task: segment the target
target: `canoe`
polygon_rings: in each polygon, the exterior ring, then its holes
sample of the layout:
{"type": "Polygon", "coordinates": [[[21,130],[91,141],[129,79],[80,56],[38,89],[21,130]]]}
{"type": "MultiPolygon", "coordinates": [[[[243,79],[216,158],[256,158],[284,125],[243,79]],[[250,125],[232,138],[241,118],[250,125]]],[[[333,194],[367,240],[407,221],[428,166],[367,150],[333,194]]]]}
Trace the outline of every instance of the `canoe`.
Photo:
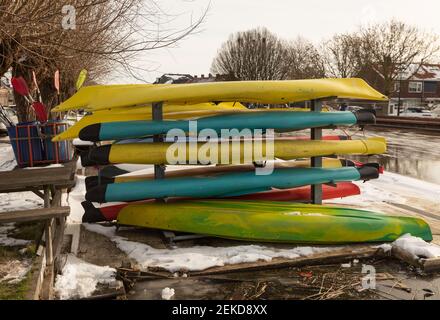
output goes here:
{"type": "Polygon", "coordinates": [[[138,85],[132,87],[128,86],[93,86],[81,88],[77,93],[57,107],[52,110],[56,112],[83,109],[90,109],[94,110],[142,105],[156,102],[188,104],[211,102],[247,102],[275,104],[280,104],[332,97],[336,98],[387,101],[386,97],[374,89],[361,79],[355,78],[351,79],[321,79],[277,81],[248,81],[176,84],[138,85]]]}
{"type": "Polygon", "coordinates": [[[142,227],[179,232],[185,232],[238,240],[265,242],[298,243],[307,244],[338,244],[372,242],[391,242],[405,234],[410,234],[428,241],[432,241],[432,234],[430,228],[426,222],[419,218],[411,217],[389,216],[384,214],[354,209],[278,202],[218,200],[214,201],[194,201],[171,203],[132,204],[122,209],[118,216],[119,225],[142,227]]]}
{"type": "Polygon", "coordinates": [[[100,185],[86,192],[86,201],[101,203],[138,201],[149,199],[174,197],[183,198],[223,198],[239,196],[268,191],[275,189],[288,189],[315,184],[323,184],[364,180],[377,179],[379,175],[377,168],[369,167],[358,168],[350,167],[335,169],[311,168],[294,168],[276,169],[269,175],[258,175],[254,172],[243,172],[222,174],[211,177],[200,177],[174,178],[159,180],[148,180],[100,185]]]}
{"type": "MultiPolygon", "coordinates": [[[[234,197],[229,199],[244,200],[257,200],[285,202],[295,202],[310,201],[311,197],[311,187],[309,186],[302,187],[284,190],[275,190],[238,197],[234,197]]],[[[82,205],[85,211],[83,218],[83,223],[94,223],[106,221],[116,221],[120,211],[127,206],[134,203],[124,203],[96,208],[92,203],[86,201],[82,203],[82,205]]],[[[333,186],[327,185],[323,185],[323,200],[327,200],[352,196],[359,195],[360,193],[360,188],[355,184],[347,182],[339,183],[333,186]]],[[[144,200],[146,201],[136,202],[138,204],[150,203],[156,200],[144,200]]],[[[183,199],[168,199],[167,203],[174,201],[183,201],[183,199]]]]}
{"type": "MultiPolygon", "coordinates": [[[[171,170],[168,168],[165,172],[165,178],[192,177],[212,176],[226,173],[255,171],[255,165],[238,165],[216,166],[190,166],[186,167],[176,166],[171,170]]],[[[155,178],[154,169],[152,165],[150,168],[126,175],[127,174],[115,177],[108,177],[104,175],[96,176],[90,176],[85,179],[86,190],[89,190],[101,184],[132,182],[153,179],[155,178]]],[[[323,168],[359,167],[365,166],[361,163],[354,164],[356,163],[349,160],[332,158],[323,158],[323,168]]],[[[311,159],[306,160],[288,161],[278,161],[273,164],[275,169],[290,168],[304,168],[311,167],[311,159]]]]}
{"type": "Polygon", "coordinates": [[[269,153],[273,146],[273,156],[280,159],[289,160],[303,158],[332,156],[340,154],[347,155],[370,155],[386,153],[386,140],[382,138],[371,138],[363,140],[333,141],[321,141],[275,140],[272,145],[262,141],[259,146],[254,143],[242,142],[226,144],[210,143],[149,143],[119,144],[101,146],[81,155],[83,166],[125,163],[136,164],[202,164],[246,164],[273,159],[269,153]]]}
{"type": "Polygon", "coordinates": [[[166,134],[172,130],[180,130],[183,137],[187,132],[195,133],[199,133],[204,130],[210,130],[216,132],[219,137],[222,130],[240,130],[273,129],[279,132],[303,130],[310,128],[317,128],[358,125],[375,124],[375,116],[369,112],[298,112],[269,112],[264,112],[240,114],[232,114],[202,118],[195,121],[122,121],[103,123],[99,123],[85,127],[79,132],[79,138],[84,141],[88,141],[97,142],[101,141],[131,139],[161,134],[166,134]]]}

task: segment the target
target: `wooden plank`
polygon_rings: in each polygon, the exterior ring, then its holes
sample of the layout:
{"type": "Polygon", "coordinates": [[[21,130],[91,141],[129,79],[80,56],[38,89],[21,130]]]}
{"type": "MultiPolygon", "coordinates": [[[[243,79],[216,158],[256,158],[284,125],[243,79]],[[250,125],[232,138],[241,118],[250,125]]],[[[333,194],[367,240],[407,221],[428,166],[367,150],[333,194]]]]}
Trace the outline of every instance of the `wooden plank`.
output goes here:
{"type": "Polygon", "coordinates": [[[421,268],[422,266],[419,258],[414,256],[410,253],[398,247],[394,246],[393,245],[391,253],[394,257],[411,265],[418,268],[421,268]]]}
{"type": "Polygon", "coordinates": [[[438,272],[440,269],[440,258],[433,258],[429,259],[422,259],[421,258],[420,263],[422,266],[423,271],[428,272],[438,272]]]}
{"type": "Polygon", "coordinates": [[[55,263],[58,258],[61,252],[63,242],[64,238],[65,227],[66,217],[57,218],[58,224],[54,238],[54,251],[55,263]]]}
{"type": "Polygon", "coordinates": [[[0,192],[22,191],[26,190],[39,189],[43,186],[46,185],[69,187],[73,185],[76,167],[76,162],[72,162],[64,165],[64,167],[54,168],[46,168],[27,170],[29,169],[21,169],[12,171],[0,172],[0,192]]]}
{"type": "Polygon", "coordinates": [[[67,217],[70,213],[70,207],[56,207],[52,208],[37,209],[22,211],[16,211],[4,213],[0,213],[0,223],[24,222],[35,221],[47,220],[52,218],[67,217]]]}
{"type": "Polygon", "coordinates": [[[196,276],[220,274],[249,271],[295,267],[307,265],[311,265],[332,263],[345,262],[354,259],[368,258],[376,255],[380,253],[380,250],[371,246],[349,246],[351,247],[346,247],[336,250],[305,257],[300,257],[296,259],[275,259],[269,262],[263,262],[261,261],[253,263],[248,263],[236,265],[229,265],[222,267],[216,267],[200,272],[194,272],[188,273],[192,276],[196,276]]]}
{"type": "Polygon", "coordinates": [[[53,225],[54,219],[51,219],[46,222],[45,237],[46,257],[47,261],[46,262],[48,266],[54,265],[53,264],[54,260],[53,241],[52,230],[53,232],[53,225]]]}

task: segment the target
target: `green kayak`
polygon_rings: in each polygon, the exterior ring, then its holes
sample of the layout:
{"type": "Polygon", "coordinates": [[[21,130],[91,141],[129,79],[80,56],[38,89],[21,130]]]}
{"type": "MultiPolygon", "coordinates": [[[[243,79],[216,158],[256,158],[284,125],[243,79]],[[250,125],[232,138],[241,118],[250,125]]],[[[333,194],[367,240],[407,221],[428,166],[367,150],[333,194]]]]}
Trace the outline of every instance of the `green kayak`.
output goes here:
{"type": "Polygon", "coordinates": [[[391,242],[403,235],[408,233],[428,241],[433,240],[430,228],[424,220],[413,217],[390,216],[384,214],[354,209],[291,203],[252,201],[209,200],[192,202],[132,204],[122,209],[118,217],[119,224],[124,225],[200,234],[224,238],[249,241],[318,244],[335,244],[376,242],[391,242]]]}

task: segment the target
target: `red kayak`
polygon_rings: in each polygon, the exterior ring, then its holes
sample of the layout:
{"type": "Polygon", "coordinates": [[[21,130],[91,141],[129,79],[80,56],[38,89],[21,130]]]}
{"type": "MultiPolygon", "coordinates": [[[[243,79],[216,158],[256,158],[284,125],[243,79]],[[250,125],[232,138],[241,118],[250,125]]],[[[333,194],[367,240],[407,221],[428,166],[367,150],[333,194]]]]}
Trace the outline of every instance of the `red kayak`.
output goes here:
{"type": "MultiPolygon", "coordinates": [[[[275,190],[249,195],[227,198],[230,199],[253,200],[296,202],[303,201],[309,201],[311,198],[311,185],[297,188],[284,190],[275,190]]],[[[83,217],[83,222],[88,223],[92,223],[106,221],[112,221],[116,220],[120,211],[130,203],[127,203],[99,208],[95,208],[91,202],[83,202],[82,204],[85,210],[85,213],[83,217]]],[[[359,187],[355,184],[349,182],[337,183],[336,186],[323,185],[323,200],[326,200],[351,196],[358,195],[361,193],[359,187]]],[[[134,203],[144,203],[153,202],[156,200],[146,200],[134,203]]],[[[179,199],[172,199],[169,201],[176,201],[179,199]]]]}

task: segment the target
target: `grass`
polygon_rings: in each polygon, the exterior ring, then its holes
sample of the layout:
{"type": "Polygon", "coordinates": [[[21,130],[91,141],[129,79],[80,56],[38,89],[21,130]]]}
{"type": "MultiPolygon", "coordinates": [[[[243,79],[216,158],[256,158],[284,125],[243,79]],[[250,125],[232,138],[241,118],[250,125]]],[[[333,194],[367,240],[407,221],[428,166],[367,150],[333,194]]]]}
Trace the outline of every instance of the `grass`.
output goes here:
{"type": "Polygon", "coordinates": [[[29,288],[32,272],[29,272],[25,279],[19,283],[17,284],[0,283],[0,300],[25,300],[29,288]]]}
{"type": "MultiPolygon", "coordinates": [[[[0,264],[8,261],[15,260],[31,259],[33,261],[35,257],[36,249],[35,241],[42,236],[43,224],[39,223],[22,223],[16,225],[16,229],[8,235],[11,237],[17,239],[33,241],[33,243],[28,246],[25,253],[21,253],[19,252],[22,247],[4,247],[0,246],[0,264]]],[[[23,280],[19,283],[12,284],[4,282],[0,282],[0,300],[25,300],[30,287],[32,276],[32,269],[23,280]]]]}

